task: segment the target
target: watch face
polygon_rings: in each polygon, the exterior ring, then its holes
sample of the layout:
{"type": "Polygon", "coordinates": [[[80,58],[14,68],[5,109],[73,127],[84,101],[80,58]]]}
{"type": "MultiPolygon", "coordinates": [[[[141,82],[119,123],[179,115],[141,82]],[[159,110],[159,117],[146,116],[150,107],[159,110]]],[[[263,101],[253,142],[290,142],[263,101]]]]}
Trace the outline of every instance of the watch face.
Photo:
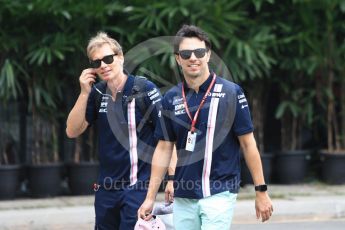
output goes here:
{"type": "Polygon", "coordinates": [[[259,186],[255,186],[255,191],[261,191],[262,192],[267,191],[267,185],[257,185],[259,186]]]}

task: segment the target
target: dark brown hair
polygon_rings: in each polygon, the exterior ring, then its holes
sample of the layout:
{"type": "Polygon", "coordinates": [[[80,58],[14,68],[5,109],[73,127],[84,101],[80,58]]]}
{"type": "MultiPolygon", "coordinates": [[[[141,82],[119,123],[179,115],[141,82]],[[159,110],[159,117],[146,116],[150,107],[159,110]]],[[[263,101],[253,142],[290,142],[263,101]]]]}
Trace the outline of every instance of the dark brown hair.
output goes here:
{"type": "Polygon", "coordinates": [[[198,27],[193,25],[183,25],[179,31],[177,32],[175,37],[173,41],[174,51],[175,55],[179,50],[179,46],[183,39],[184,38],[191,38],[195,37],[205,42],[205,43],[207,50],[211,49],[211,43],[207,34],[202,30],[198,27]]]}

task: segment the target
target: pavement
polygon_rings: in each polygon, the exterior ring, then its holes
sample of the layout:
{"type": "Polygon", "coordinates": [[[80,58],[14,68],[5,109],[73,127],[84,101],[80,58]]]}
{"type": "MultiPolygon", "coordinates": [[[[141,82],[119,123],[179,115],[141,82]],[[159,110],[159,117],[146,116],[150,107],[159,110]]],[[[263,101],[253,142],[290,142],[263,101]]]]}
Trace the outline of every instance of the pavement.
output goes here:
{"type": "MultiPolygon", "coordinates": [[[[345,219],[345,185],[337,185],[331,186],[320,183],[307,183],[309,184],[287,185],[269,185],[269,193],[273,201],[274,211],[273,215],[269,222],[263,223],[256,219],[254,205],[255,192],[252,185],[245,186],[240,191],[234,213],[233,224],[238,226],[243,224],[266,225],[283,222],[300,221],[336,221],[345,219]]],[[[61,196],[59,197],[40,199],[20,199],[0,201],[0,230],[43,230],[93,229],[94,219],[94,212],[93,208],[94,196],[61,196]]],[[[157,196],[157,203],[164,201],[164,194],[160,192],[157,196]]]]}

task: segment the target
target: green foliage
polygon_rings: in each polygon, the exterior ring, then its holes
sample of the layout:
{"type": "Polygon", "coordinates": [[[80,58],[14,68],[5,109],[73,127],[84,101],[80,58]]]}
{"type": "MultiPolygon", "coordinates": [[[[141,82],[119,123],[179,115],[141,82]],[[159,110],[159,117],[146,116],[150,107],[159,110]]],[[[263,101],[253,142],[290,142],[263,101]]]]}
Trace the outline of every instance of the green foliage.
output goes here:
{"type": "MultiPolygon", "coordinates": [[[[179,0],[181,1],[161,1],[147,4],[147,1],[137,1],[131,6],[131,10],[127,11],[130,23],[134,25],[139,25],[134,29],[136,36],[131,33],[127,36],[130,42],[136,38],[140,43],[151,36],[173,36],[182,24],[194,24],[204,29],[208,34],[213,44],[213,51],[224,60],[226,64],[230,67],[233,78],[237,81],[257,78],[267,76],[275,61],[272,55],[271,50],[274,45],[275,36],[267,23],[260,24],[256,22],[258,15],[250,10],[255,6],[258,12],[264,4],[275,2],[273,1],[259,1],[245,2],[238,0],[229,1],[225,0],[211,1],[179,0]]],[[[165,59],[161,66],[169,66],[176,69],[176,65],[172,66],[169,59],[165,59]]],[[[165,76],[169,76],[167,69],[165,76]]]]}
{"type": "Polygon", "coordinates": [[[17,100],[19,94],[22,92],[20,87],[17,82],[15,78],[16,77],[14,73],[13,66],[10,60],[6,59],[2,68],[0,72],[0,85],[2,86],[0,89],[0,97],[8,101],[10,97],[12,97],[17,100]]]}
{"type": "MultiPolygon", "coordinates": [[[[51,122],[66,116],[69,109],[66,105],[66,89],[78,90],[78,76],[87,63],[85,48],[89,38],[102,29],[118,40],[123,47],[125,53],[135,46],[155,37],[164,36],[173,36],[183,24],[195,24],[205,30],[209,35],[213,45],[212,52],[221,58],[229,69],[233,80],[244,86],[250,86],[247,91],[265,104],[263,89],[273,83],[278,84],[281,94],[281,102],[276,111],[276,118],[284,121],[287,116],[310,126],[322,116],[315,113],[316,107],[321,106],[324,114],[331,100],[338,109],[342,104],[336,100],[340,95],[333,89],[344,81],[345,43],[344,37],[345,25],[344,21],[345,4],[344,0],[283,0],[279,1],[269,0],[219,0],[215,1],[207,0],[146,1],[142,0],[128,1],[95,0],[84,1],[62,0],[34,0],[30,1],[14,0],[0,0],[0,99],[3,103],[28,97],[30,114],[36,119],[47,120],[51,122]],[[330,75],[334,79],[329,83],[330,75]]],[[[170,49],[163,44],[161,52],[143,61],[135,71],[139,74],[147,75],[167,85],[176,80],[171,77],[179,71],[170,49]]],[[[266,106],[254,107],[253,114],[263,114],[266,106]]],[[[141,55],[136,55],[139,60],[147,52],[143,49],[141,55]]],[[[261,118],[257,122],[263,122],[265,118],[261,118]]]]}
{"type": "MultiPolygon", "coordinates": [[[[276,117],[282,120],[282,125],[291,126],[287,120],[289,116],[293,116],[293,122],[311,128],[313,123],[317,121],[323,124],[327,127],[329,139],[327,144],[331,148],[337,141],[331,140],[335,134],[337,140],[342,134],[337,133],[342,129],[330,131],[333,122],[345,123],[341,119],[334,114],[335,110],[343,111],[334,94],[334,83],[338,82],[345,76],[338,70],[343,69],[344,59],[340,56],[344,54],[341,48],[344,41],[344,32],[341,28],[345,26],[343,14],[340,9],[343,1],[292,1],[292,4],[287,1],[283,8],[277,7],[277,14],[281,14],[285,11],[293,11],[294,13],[276,21],[277,25],[278,42],[279,52],[278,61],[279,65],[277,70],[280,76],[288,76],[284,78],[277,79],[283,96],[276,112],[276,117]],[[314,111],[324,109],[324,114],[316,114],[314,111]],[[331,121],[325,116],[332,116],[331,121]]],[[[291,139],[300,136],[293,132],[286,139],[288,144],[291,143],[291,139]]]]}

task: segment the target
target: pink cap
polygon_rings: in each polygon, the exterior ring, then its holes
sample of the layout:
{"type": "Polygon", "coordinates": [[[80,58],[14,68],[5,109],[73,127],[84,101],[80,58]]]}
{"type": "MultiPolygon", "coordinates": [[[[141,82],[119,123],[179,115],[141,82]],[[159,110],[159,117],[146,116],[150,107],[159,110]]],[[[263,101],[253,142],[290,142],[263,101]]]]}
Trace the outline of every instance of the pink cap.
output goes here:
{"type": "Polygon", "coordinates": [[[154,217],[147,221],[146,221],[140,218],[138,220],[136,223],[134,230],[166,230],[166,228],[164,224],[160,218],[158,217],[154,217]]]}

